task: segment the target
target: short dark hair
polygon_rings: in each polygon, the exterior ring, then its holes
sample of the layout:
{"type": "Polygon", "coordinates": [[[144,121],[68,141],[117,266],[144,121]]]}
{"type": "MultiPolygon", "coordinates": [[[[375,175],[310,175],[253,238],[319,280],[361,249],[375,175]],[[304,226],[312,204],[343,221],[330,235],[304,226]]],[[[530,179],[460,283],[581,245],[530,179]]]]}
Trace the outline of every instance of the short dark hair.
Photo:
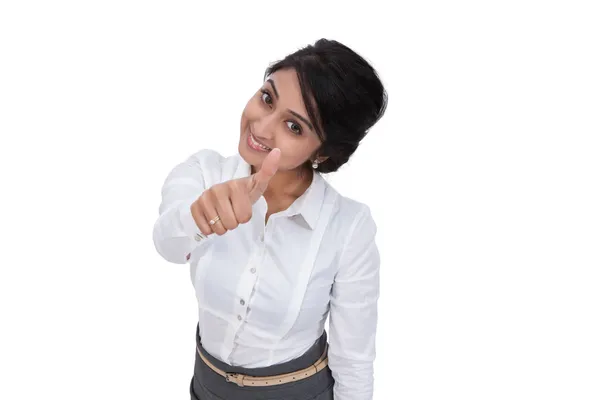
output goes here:
{"type": "Polygon", "coordinates": [[[297,74],[304,102],[311,121],[322,143],[317,155],[330,157],[320,164],[316,170],[323,173],[334,172],[347,162],[369,130],[383,115],[387,106],[387,93],[376,71],[365,59],[348,47],[334,40],[321,39],[303,48],[270,65],[266,70],[264,78],[281,69],[293,68],[297,74]]]}

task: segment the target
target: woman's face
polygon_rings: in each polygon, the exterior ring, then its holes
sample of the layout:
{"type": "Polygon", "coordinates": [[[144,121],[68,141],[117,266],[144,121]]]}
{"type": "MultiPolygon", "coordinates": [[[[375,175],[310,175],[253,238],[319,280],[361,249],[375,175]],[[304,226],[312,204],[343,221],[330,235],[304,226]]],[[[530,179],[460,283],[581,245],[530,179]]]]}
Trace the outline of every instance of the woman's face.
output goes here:
{"type": "Polygon", "coordinates": [[[243,111],[241,119],[241,132],[239,146],[239,152],[246,162],[251,165],[257,170],[270,149],[279,148],[281,152],[279,171],[288,171],[300,169],[307,159],[313,160],[312,156],[320,146],[321,142],[316,133],[310,121],[303,101],[299,83],[295,70],[291,69],[284,69],[277,71],[268,77],[261,88],[251,97],[243,111]]]}

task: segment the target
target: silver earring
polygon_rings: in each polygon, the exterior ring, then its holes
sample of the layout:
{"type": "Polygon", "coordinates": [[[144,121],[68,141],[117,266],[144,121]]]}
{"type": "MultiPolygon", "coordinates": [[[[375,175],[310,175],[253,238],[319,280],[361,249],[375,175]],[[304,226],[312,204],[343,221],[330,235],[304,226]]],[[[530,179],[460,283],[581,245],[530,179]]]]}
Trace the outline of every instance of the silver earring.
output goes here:
{"type": "Polygon", "coordinates": [[[313,170],[314,169],[317,169],[318,167],[318,162],[315,160],[312,165],[313,170]]]}

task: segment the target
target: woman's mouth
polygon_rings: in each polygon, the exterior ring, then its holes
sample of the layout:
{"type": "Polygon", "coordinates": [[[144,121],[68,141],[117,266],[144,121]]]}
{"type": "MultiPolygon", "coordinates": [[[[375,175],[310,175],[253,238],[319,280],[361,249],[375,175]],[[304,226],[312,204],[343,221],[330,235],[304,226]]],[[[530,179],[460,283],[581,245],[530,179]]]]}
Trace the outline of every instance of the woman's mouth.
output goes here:
{"type": "Polygon", "coordinates": [[[249,130],[248,132],[247,137],[247,142],[250,148],[257,151],[266,152],[268,152],[272,149],[258,142],[256,138],[252,134],[249,130]]]}

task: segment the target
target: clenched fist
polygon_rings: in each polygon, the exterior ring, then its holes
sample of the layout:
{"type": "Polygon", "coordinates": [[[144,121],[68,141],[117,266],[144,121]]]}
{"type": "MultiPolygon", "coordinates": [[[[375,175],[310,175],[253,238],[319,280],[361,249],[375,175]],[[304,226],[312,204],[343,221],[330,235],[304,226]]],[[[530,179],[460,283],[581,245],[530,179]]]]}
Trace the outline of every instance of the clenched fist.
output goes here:
{"type": "Polygon", "coordinates": [[[280,158],[280,150],[275,148],[264,159],[260,170],[250,176],[217,184],[204,191],[200,197],[191,205],[191,213],[198,227],[203,234],[208,235],[214,232],[218,235],[223,235],[228,231],[237,228],[240,224],[247,223],[252,218],[252,205],[260,198],[267,188],[270,181],[277,171],[280,158]],[[208,221],[216,218],[217,216],[221,219],[211,226],[208,221]]]}

